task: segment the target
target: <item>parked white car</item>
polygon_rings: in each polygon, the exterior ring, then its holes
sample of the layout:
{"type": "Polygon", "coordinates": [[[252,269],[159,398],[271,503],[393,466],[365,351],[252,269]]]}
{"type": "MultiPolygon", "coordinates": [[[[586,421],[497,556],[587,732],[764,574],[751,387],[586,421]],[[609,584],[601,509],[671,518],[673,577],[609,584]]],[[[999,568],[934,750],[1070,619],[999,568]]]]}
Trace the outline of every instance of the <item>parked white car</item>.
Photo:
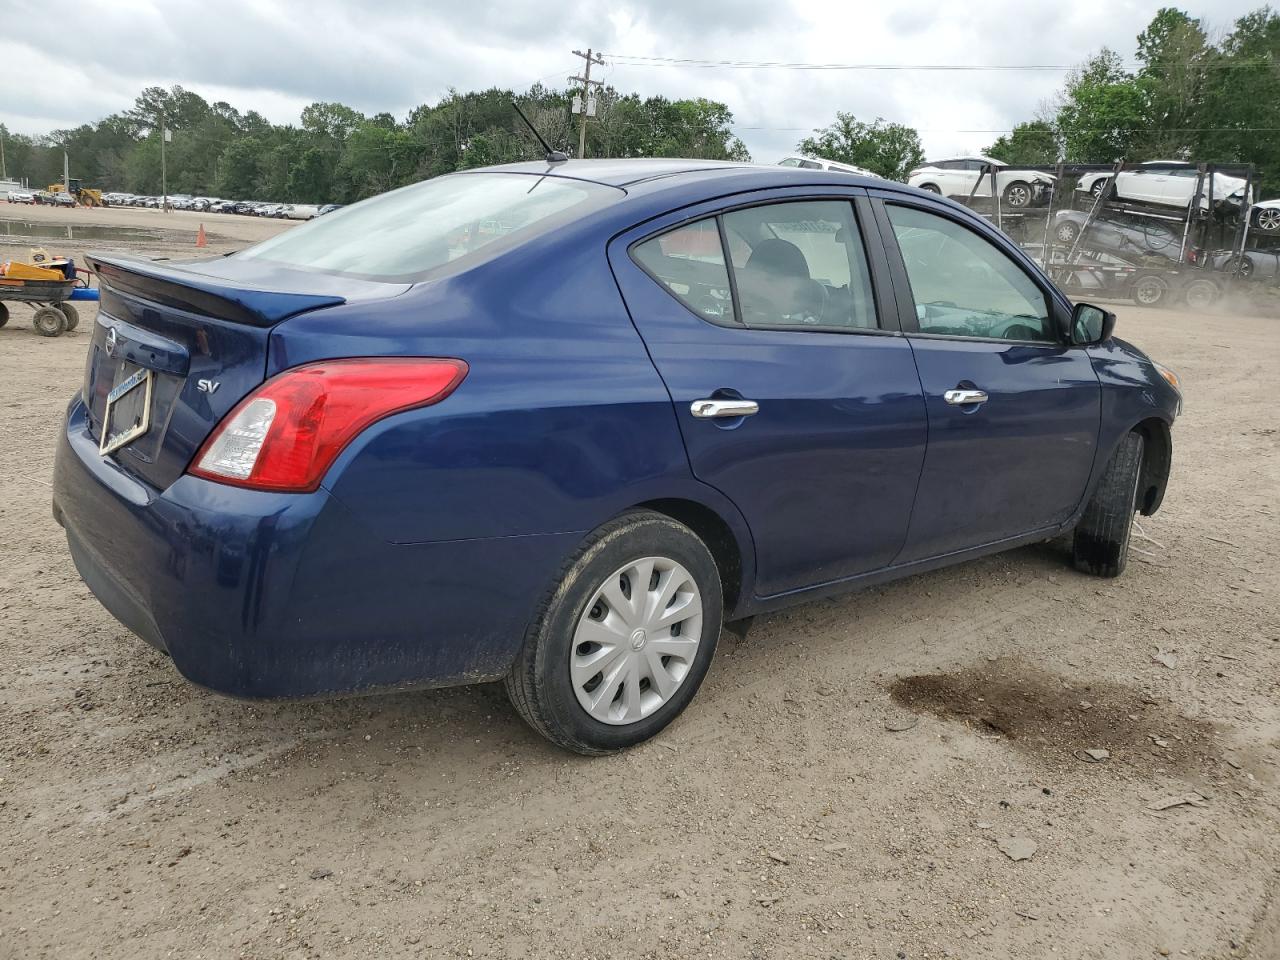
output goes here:
{"type": "Polygon", "coordinates": [[[7,200],[9,203],[34,204],[34,194],[26,191],[9,191],[7,195],[7,200]]]}
{"type": "Polygon", "coordinates": [[[1254,204],[1252,209],[1253,225],[1256,229],[1270,233],[1280,233],[1280,199],[1272,199],[1254,204]]]}
{"type": "Polygon", "coordinates": [[[304,204],[294,204],[284,206],[282,215],[284,218],[298,220],[308,220],[317,216],[319,209],[318,205],[304,204]]]}
{"type": "Polygon", "coordinates": [[[908,176],[908,184],[924,190],[951,197],[966,198],[971,197],[990,198],[992,194],[990,173],[983,174],[990,167],[996,168],[996,183],[1003,207],[1020,208],[1046,202],[1057,179],[1053,175],[1037,171],[1015,169],[994,158],[981,155],[930,161],[924,166],[911,171],[908,176]]]}
{"type": "MultiPolygon", "coordinates": [[[[1200,182],[1200,174],[1196,168],[1177,161],[1150,161],[1120,172],[1115,178],[1114,189],[1108,195],[1120,200],[1183,208],[1190,207],[1200,182]]],[[[1246,180],[1215,172],[1212,176],[1212,194],[1215,205],[1224,201],[1239,204],[1245,202],[1246,180]]],[[[1084,175],[1080,180],[1076,189],[1098,197],[1104,193],[1112,179],[1112,174],[1105,172],[1084,175]]],[[[1201,209],[1208,209],[1210,182],[1206,176],[1199,202],[1201,209]]]]}
{"type": "Polygon", "coordinates": [[[858,175],[883,179],[870,170],[853,165],[804,155],[792,155],[779,161],[777,165],[789,167],[797,167],[807,169],[817,169],[842,172],[858,175]]]}

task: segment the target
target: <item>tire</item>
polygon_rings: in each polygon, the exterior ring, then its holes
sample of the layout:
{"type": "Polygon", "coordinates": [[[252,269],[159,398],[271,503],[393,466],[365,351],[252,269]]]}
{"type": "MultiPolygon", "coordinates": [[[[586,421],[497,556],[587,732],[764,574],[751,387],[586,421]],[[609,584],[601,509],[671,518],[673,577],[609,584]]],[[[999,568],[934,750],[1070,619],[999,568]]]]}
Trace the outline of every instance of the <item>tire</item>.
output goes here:
{"type": "Polygon", "coordinates": [[[1019,209],[1029,206],[1033,198],[1033,191],[1030,185],[1023,181],[1015,181],[1005,188],[1002,195],[1002,203],[1010,208],[1019,209]]]}
{"type": "Polygon", "coordinates": [[[79,322],[79,316],[78,311],[74,305],[68,302],[62,302],[56,306],[64,316],[65,320],[65,330],[70,331],[75,330],[79,322]]]}
{"type": "Polygon", "coordinates": [[[1074,565],[1080,571],[1102,577],[1113,578],[1119,576],[1126,567],[1145,442],[1139,433],[1130,433],[1120,443],[1108,464],[1097,488],[1074,532],[1072,549],[1074,565]]]}
{"type": "Polygon", "coordinates": [[[1090,189],[1091,196],[1096,199],[1105,199],[1105,197],[1109,183],[1109,178],[1105,177],[1095,182],[1090,189]]]}
{"type": "Polygon", "coordinates": [[[626,513],[594,530],[565,564],[556,583],[538,606],[520,650],[504,682],[512,705],[532,728],[558,746],[585,755],[601,755],[628,748],[656,735],[681,712],[697,692],[713,657],[723,618],[723,596],[719,572],[709,549],[690,529],[668,517],[647,510],[626,513]],[[689,616],[663,628],[655,626],[643,616],[624,616],[632,577],[641,576],[643,569],[653,569],[646,594],[655,599],[678,583],[684,583],[665,608],[669,612],[683,595],[689,616]],[[698,635],[687,659],[681,656],[695,629],[698,635]],[[657,669],[672,686],[664,692],[657,681],[657,669]],[[596,691],[601,691],[594,712],[587,705],[596,691]],[[672,644],[670,655],[659,653],[658,643],[672,644]],[[615,655],[609,654],[614,636],[618,638],[615,655]],[[671,635],[645,637],[658,629],[671,635]],[[603,669],[587,676],[598,662],[603,669]],[[606,702],[610,687],[618,692],[606,702]],[[610,588],[615,600],[603,595],[610,588]]]}
{"type": "Polygon", "coordinates": [[[1148,307],[1154,307],[1160,304],[1165,298],[1169,289],[1167,282],[1157,276],[1152,275],[1139,278],[1134,284],[1131,291],[1132,297],[1136,303],[1148,307]]]}
{"type": "Polygon", "coordinates": [[[1217,286],[1211,281],[1204,279],[1196,279],[1186,286],[1183,296],[1185,304],[1189,309],[1198,310],[1207,309],[1215,303],[1219,296],[1220,292],[1217,286]]]}
{"type": "Polygon", "coordinates": [[[1269,233],[1280,232],[1280,208],[1264,208],[1257,211],[1255,215],[1255,225],[1258,229],[1269,233]]]}
{"type": "Polygon", "coordinates": [[[61,310],[51,306],[40,306],[35,311],[32,322],[35,329],[40,335],[47,337],[58,337],[64,332],[66,325],[66,319],[61,310]]]}
{"type": "Polygon", "coordinates": [[[930,183],[920,185],[919,189],[924,191],[940,195],[942,191],[940,189],[937,185],[930,183]]]}
{"type": "Polygon", "coordinates": [[[9,318],[9,312],[7,306],[2,302],[0,302],[0,328],[4,327],[7,323],[9,318]]]}
{"type": "Polygon", "coordinates": [[[1080,232],[1079,226],[1074,222],[1067,220],[1055,227],[1054,232],[1055,238],[1061,243],[1069,245],[1074,243],[1080,232]]]}

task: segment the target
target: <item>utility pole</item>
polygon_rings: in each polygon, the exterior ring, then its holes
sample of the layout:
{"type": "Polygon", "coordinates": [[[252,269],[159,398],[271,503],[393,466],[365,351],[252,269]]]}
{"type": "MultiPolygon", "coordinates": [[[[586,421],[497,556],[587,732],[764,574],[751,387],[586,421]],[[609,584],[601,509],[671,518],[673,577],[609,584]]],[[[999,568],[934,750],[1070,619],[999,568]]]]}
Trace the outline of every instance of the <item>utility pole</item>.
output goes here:
{"type": "Polygon", "coordinates": [[[69,175],[69,158],[67,152],[64,147],[64,165],[63,190],[69,195],[73,195],[69,175]]]}
{"type": "Polygon", "coordinates": [[[167,174],[166,151],[166,143],[170,135],[165,127],[164,116],[162,112],[160,127],[161,152],[162,166],[162,201],[161,208],[162,212],[168,212],[167,189],[167,174]]]}
{"type": "Polygon", "coordinates": [[[5,162],[4,144],[5,136],[5,128],[0,124],[0,180],[7,180],[7,168],[5,162]]]}
{"type": "Polygon", "coordinates": [[[585,62],[584,74],[580,76],[569,77],[570,81],[582,83],[582,89],[580,111],[579,148],[578,155],[581,158],[585,157],[587,124],[589,115],[594,115],[594,98],[592,94],[592,86],[602,86],[602,82],[591,80],[591,65],[604,65],[604,60],[590,48],[584,53],[578,50],[572,51],[573,55],[583,58],[585,62]]]}

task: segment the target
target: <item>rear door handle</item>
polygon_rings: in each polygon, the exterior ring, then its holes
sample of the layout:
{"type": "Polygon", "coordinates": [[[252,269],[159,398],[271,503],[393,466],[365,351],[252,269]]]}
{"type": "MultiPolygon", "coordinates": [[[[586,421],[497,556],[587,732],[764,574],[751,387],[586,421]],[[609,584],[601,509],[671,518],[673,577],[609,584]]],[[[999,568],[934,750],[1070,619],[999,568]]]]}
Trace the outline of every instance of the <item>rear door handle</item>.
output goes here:
{"type": "Polygon", "coordinates": [[[959,406],[985,403],[988,399],[988,395],[985,391],[977,389],[953,389],[945,392],[943,396],[946,403],[959,406]]]}
{"type": "Polygon", "coordinates": [[[741,399],[708,399],[694,400],[690,406],[690,411],[693,417],[701,419],[724,418],[734,418],[755,415],[759,409],[759,405],[756,401],[741,399]]]}

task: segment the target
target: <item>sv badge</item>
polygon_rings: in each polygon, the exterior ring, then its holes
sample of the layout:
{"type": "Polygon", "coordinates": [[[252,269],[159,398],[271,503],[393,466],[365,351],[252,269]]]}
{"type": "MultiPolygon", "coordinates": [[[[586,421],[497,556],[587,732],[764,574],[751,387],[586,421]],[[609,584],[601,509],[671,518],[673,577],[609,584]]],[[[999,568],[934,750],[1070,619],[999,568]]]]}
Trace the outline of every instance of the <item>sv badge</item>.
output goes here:
{"type": "Polygon", "coordinates": [[[197,388],[199,391],[212,396],[220,387],[220,382],[212,379],[199,379],[197,382],[197,388]]]}

